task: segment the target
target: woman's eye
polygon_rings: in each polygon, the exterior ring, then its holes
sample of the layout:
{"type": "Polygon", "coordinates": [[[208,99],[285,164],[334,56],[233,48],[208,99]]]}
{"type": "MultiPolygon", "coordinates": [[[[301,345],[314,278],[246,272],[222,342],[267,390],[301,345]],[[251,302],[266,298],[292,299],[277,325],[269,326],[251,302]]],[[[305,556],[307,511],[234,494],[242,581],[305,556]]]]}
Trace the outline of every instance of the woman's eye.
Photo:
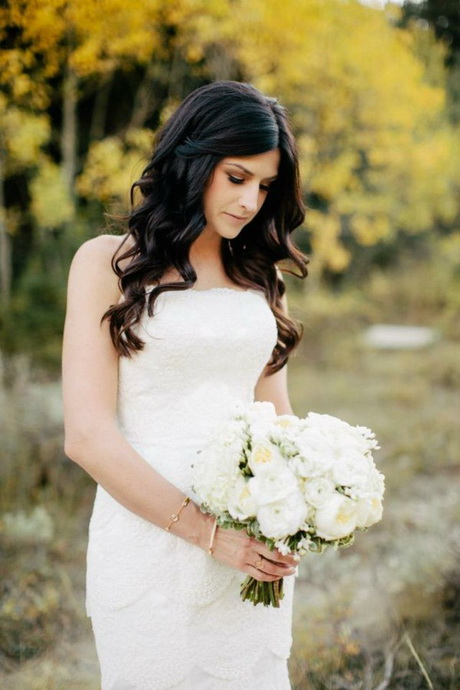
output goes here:
{"type": "Polygon", "coordinates": [[[270,185],[260,185],[260,189],[265,192],[268,192],[270,188],[270,185]]]}
{"type": "Polygon", "coordinates": [[[229,174],[228,177],[229,180],[234,184],[241,184],[245,181],[244,180],[243,178],[239,178],[229,174]]]}

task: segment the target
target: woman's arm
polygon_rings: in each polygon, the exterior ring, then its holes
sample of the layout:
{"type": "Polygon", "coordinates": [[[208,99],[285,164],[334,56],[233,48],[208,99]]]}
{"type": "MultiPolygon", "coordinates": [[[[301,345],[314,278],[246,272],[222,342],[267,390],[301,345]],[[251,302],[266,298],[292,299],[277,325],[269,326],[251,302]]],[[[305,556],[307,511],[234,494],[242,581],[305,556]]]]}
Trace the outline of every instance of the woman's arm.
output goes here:
{"type": "Polygon", "coordinates": [[[267,401],[272,402],[278,415],[290,414],[294,414],[289,398],[287,379],[287,363],[284,367],[274,374],[270,375],[263,374],[259,379],[255,389],[255,401],[267,401]]]}
{"type": "MultiPolygon", "coordinates": [[[[287,370],[287,363],[279,371],[271,375],[267,375],[265,370],[259,378],[255,388],[255,401],[267,401],[272,402],[278,415],[290,414],[294,414],[292,408],[289,397],[288,389],[287,370]]],[[[285,312],[288,313],[288,306],[285,292],[281,301],[285,312]]]]}
{"type": "MultiPolygon", "coordinates": [[[[83,468],[119,502],[131,511],[160,526],[167,526],[170,513],[175,513],[184,497],[181,492],[150,467],[125,439],[118,428],[116,415],[118,356],[111,340],[107,319],[101,324],[101,318],[110,305],[118,302],[120,295],[117,284],[117,277],[110,266],[111,258],[120,240],[116,237],[102,236],[83,244],[75,256],[69,273],[67,310],[63,346],[63,383],[66,454],[83,468]]],[[[194,504],[187,511],[187,520],[182,519],[173,526],[176,534],[204,548],[209,537],[210,525],[194,504]]]]}
{"type": "MultiPolygon", "coordinates": [[[[147,520],[163,528],[169,524],[171,514],[176,513],[185,495],[158,473],[137,453],[120,432],[116,418],[118,363],[118,356],[111,340],[107,321],[100,323],[102,316],[111,304],[117,303],[120,297],[117,278],[111,267],[111,258],[121,239],[116,237],[101,236],[84,244],[75,255],[69,274],[67,311],[64,333],[63,354],[63,379],[65,434],[65,448],[67,455],[84,469],[123,506],[147,520]]],[[[261,579],[272,581],[287,574],[286,563],[291,564],[289,557],[279,557],[277,564],[267,563],[263,573],[252,566],[260,555],[273,558],[273,554],[262,544],[234,530],[218,530],[215,541],[214,556],[220,561],[261,579]]],[[[190,501],[177,522],[172,525],[171,532],[204,549],[208,548],[213,518],[202,513],[197,505],[190,501]]]]}

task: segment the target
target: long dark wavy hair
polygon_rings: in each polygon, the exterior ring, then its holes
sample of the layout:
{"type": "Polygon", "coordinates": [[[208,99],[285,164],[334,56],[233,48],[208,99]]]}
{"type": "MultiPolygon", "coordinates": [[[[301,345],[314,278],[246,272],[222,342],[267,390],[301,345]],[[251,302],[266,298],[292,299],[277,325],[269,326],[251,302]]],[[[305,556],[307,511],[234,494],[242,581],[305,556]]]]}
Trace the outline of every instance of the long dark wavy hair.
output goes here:
{"type": "Polygon", "coordinates": [[[278,331],[278,340],[268,364],[268,373],[274,373],[281,369],[302,336],[302,326],[285,314],[280,301],[286,289],[277,271],[277,262],[287,259],[297,267],[299,273],[287,270],[302,278],[306,277],[308,260],[293,243],[290,234],[303,222],[305,211],[301,196],[297,149],[285,110],[275,99],[266,96],[249,84],[230,81],[222,81],[201,87],[189,94],[157,134],[152,158],[131,191],[132,210],[128,218],[128,233],[112,259],[112,266],[118,277],[123,299],[119,304],[111,306],[101,319],[108,319],[113,343],[120,356],[130,356],[145,346],[135,330],[145,307],[145,287],[155,285],[148,295],[148,314],[152,317],[155,302],[159,294],[167,290],[183,290],[191,288],[198,278],[189,258],[190,247],[207,225],[203,209],[204,190],[216,166],[223,158],[252,156],[278,148],[281,153],[277,180],[271,184],[262,208],[233,240],[222,239],[221,254],[226,274],[238,286],[263,291],[276,319],[278,331]],[[167,270],[173,268],[180,274],[182,281],[158,283],[167,270]],[[141,194],[141,201],[135,206],[134,193],[137,188],[141,194]],[[129,240],[129,248],[122,253],[123,245],[129,240]],[[123,268],[119,264],[128,259],[123,268]]]}

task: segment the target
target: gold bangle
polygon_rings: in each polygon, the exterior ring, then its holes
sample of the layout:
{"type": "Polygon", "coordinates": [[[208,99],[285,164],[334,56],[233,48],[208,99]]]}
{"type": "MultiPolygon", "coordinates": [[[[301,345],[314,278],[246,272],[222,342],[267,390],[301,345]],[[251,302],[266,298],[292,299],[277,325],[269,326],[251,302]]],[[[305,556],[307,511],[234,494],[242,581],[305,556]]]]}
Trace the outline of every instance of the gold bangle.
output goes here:
{"type": "Polygon", "coordinates": [[[210,541],[208,551],[208,555],[211,556],[213,555],[213,545],[216,532],[218,526],[217,521],[217,516],[214,521],[213,527],[211,533],[210,541]]]}
{"type": "Polygon", "coordinates": [[[186,497],[183,501],[177,513],[174,513],[170,515],[170,521],[167,527],[165,528],[167,532],[169,532],[172,525],[174,523],[178,522],[181,511],[186,507],[190,500],[190,498],[186,497]]]}

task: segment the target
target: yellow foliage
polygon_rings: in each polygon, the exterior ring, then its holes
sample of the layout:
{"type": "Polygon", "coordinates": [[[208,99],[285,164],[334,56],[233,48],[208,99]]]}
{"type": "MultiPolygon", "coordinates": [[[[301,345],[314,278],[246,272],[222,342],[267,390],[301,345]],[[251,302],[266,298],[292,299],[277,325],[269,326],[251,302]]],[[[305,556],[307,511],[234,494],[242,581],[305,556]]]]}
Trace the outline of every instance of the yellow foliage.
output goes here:
{"type": "Polygon", "coordinates": [[[120,59],[141,63],[151,58],[160,43],[157,32],[163,3],[158,0],[145,0],[134,7],[123,0],[59,0],[10,0],[9,8],[0,19],[21,31],[23,48],[21,52],[29,62],[39,63],[45,77],[55,76],[67,63],[79,77],[96,73],[100,74],[112,70],[120,64],[120,59]]]}
{"type": "Polygon", "coordinates": [[[315,264],[314,268],[317,272],[320,267],[325,267],[335,272],[341,272],[345,270],[349,264],[350,260],[350,254],[344,247],[340,240],[340,217],[331,214],[327,215],[314,211],[310,211],[309,216],[309,224],[312,229],[312,247],[315,260],[315,264]]]}
{"type": "Polygon", "coordinates": [[[377,214],[373,217],[358,215],[353,216],[350,221],[351,228],[356,239],[359,243],[365,246],[370,246],[391,236],[391,228],[388,215],[381,214],[377,214]]]}
{"type": "MultiPolygon", "coordinates": [[[[415,27],[408,31],[396,30],[382,12],[351,1],[291,0],[280,13],[277,0],[251,0],[252,12],[245,16],[245,30],[234,36],[235,52],[244,65],[250,80],[262,89],[281,97],[288,104],[298,132],[303,174],[307,189],[328,210],[323,214],[311,213],[306,217],[316,261],[337,271],[346,268],[349,258],[339,240],[345,223],[360,244],[371,244],[391,238],[397,228],[418,232],[429,227],[437,217],[452,218],[455,201],[447,180],[460,179],[460,170],[447,172],[452,166],[452,136],[443,124],[445,95],[442,86],[442,54],[435,49],[430,84],[425,77],[427,67],[412,50],[419,37],[415,27]]],[[[417,46],[426,56],[434,42],[433,35],[425,31],[417,46]]]]}
{"type": "Polygon", "coordinates": [[[38,173],[33,179],[30,186],[30,190],[32,199],[31,205],[31,209],[38,226],[43,229],[50,229],[58,227],[64,223],[72,220],[74,212],[73,205],[69,196],[68,190],[62,175],[61,169],[47,158],[42,157],[38,173]]]}
{"type": "Polygon", "coordinates": [[[89,152],[84,170],[77,180],[77,190],[83,196],[90,199],[96,199],[106,202],[117,198],[127,207],[129,203],[129,191],[132,184],[140,175],[152,150],[153,136],[151,130],[129,130],[123,139],[119,137],[109,137],[92,145],[89,152]]]}
{"type": "Polygon", "coordinates": [[[0,133],[0,143],[6,152],[6,173],[10,175],[37,164],[37,158],[41,147],[48,141],[50,134],[50,127],[48,118],[44,115],[38,115],[26,112],[16,107],[8,106],[5,96],[0,93],[0,115],[2,126],[0,133]]]}
{"type": "MultiPolygon", "coordinates": [[[[400,9],[392,5],[385,13],[352,0],[290,0],[281,6],[278,0],[147,0],[133,5],[122,0],[10,0],[8,8],[0,10],[0,37],[6,24],[20,33],[19,45],[0,54],[0,83],[11,96],[13,107],[6,133],[9,166],[30,164],[49,133],[46,122],[14,109],[29,99],[31,107],[40,108],[46,103],[48,78],[70,68],[79,80],[103,76],[125,66],[149,64],[173,56],[170,73],[174,73],[175,59],[188,61],[190,73],[212,79],[226,77],[230,65],[237,64],[244,78],[287,104],[298,138],[305,192],[317,209],[308,213],[306,225],[315,254],[315,263],[338,272],[346,269],[351,258],[344,237],[363,245],[393,241],[397,232],[425,232],[439,220],[449,223],[456,217],[460,171],[458,133],[446,124],[444,52],[430,31],[415,24],[404,30],[394,27],[400,9]]],[[[138,129],[121,138],[113,136],[91,146],[76,186],[82,197],[107,201],[115,197],[127,202],[129,186],[139,173],[151,146],[151,134],[138,129]]],[[[49,168],[35,183],[38,187],[51,172],[49,168]]],[[[172,99],[160,117],[160,123],[169,112],[172,99]]]]}

